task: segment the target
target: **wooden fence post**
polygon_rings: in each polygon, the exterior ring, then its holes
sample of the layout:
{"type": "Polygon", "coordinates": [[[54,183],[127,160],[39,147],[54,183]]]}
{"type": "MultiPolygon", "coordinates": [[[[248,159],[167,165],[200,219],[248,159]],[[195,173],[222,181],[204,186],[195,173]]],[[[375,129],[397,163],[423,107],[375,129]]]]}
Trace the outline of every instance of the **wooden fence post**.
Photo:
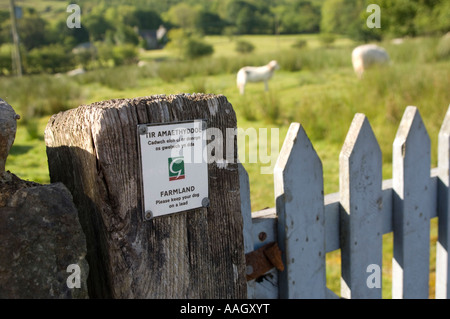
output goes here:
{"type": "Polygon", "coordinates": [[[431,163],[430,139],[417,107],[407,106],[393,144],[393,179],[394,201],[393,223],[394,229],[394,244],[392,297],[402,299],[427,299],[429,294],[429,267],[430,237],[430,215],[432,208],[430,188],[430,169],[431,163]]]}
{"type": "Polygon", "coordinates": [[[381,213],[382,203],[382,164],[381,151],[367,118],[362,114],[356,114],[350,128],[340,155],[340,200],[341,204],[340,219],[340,241],[342,261],[341,296],[345,298],[381,298],[382,237],[382,217],[381,213]]]}
{"type": "Polygon", "coordinates": [[[283,145],[274,170],[274,177],[276,205],[278,220],[278,243],[283,253],[285,269],[279,276],[279,284],[280,298],[311,298],[324,299],[326,295],[325,256],[325,232],[323,178],[322,164],[303,128],[299,123],[293,123],[290,127],[283,145]]]}
{"type": "MultiPolygon", "coordinates": [[[[143,203],[142,176],[139,160],[138,124],[158,124],[201,119],[206,120],[208,128],[214,128],[225,137],[227,129],[236,129],[236,118],[233,108],[224,96],[197,94],[176,95],[114,100],[85,105],[53,116],[48,123],[45,134],[51,181],[64,183],[72,193],[87,240],[88,250],[87,258],[91,270],[88,280],[90,297],[98,298],[246,298],[245,260],[236,143],[216,143],[224,148],[226,144],[235,146],[231,153],[234,157],[225,161],[208,163],[209,206],[146,220],[142,216],[143,203]]],[[[209,143],[207,148],[216,154],[230,154],[230,150],[212,149],[209,143]]]]}
{"type": "Polygon", "coordinates": [[[449,107],[439,133],[438,150],[438,195],[437,199],[438,205],[438,240],[436,248],[436,286],[435,294],[437,299],[446,299],[450,298],[450,286],[449,273],[450,269],[449,258],[450,232],[450,208],[449,204],[450,192],[449,174],[450,164],[450,107],[449,107]]]}

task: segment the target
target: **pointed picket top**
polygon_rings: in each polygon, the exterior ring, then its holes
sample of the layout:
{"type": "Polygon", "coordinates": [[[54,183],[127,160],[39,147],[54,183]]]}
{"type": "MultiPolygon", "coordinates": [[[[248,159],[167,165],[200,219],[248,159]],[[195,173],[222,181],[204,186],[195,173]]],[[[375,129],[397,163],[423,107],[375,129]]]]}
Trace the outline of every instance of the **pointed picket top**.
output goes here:
{"type": "Polygon", "coordinates": [[[407,106],[393,144],[393,174],[394,208],[393,215],[394,237],[393,277],[392,292],[393,298],[428,298],[429,260],[430,212],[432,208],[432,202],[430,186],[431,153],[430,139],[417,107],[407,106]]]}
{"type": "MultiPolygon", "coordinates": [[[[426,147],[430,145],[430,139],[419,111],[416,106],[408,106],[404,113],[397,132],[394,142],[394,162],[396,158],[404,158],[408,156],[407,154],[412,152],[416,155],[422,154],[426,155],[431,151],[426,147]],[[421,142],[424,143],[423,147],[418,149],[414,147],[406,147],[410,144],[414,145],[421,142]]],[[[429,166],[427,170],[431,170],[429,166]]]]}
{"type": "Polygon", "coordinates": [[[280,298],[326,298],[325,251],[323,175],[322,164],[307,135],[300,123],[292,123],[287,134],[274,170],[274,177],[276,205],[278,220],[278,243],[283,254],[285,269],[279,276],[280,298]]]}
{"type": "Polygon", "coordinates": [[[274,173],[284,171],[285,167],[286,167],[290,157],[291,152],[293,148],[299,134],[300,130],[303,130],[300,123],[294,123],[291,123],[281,149],[274,168],[274,173]]]}
{"type": "Polygon", "coordinates": [[[356,114],[353,120],[340,154],[340,200],[342,209],[340,213],[342,270],[341,285],[341,296],[345,298],[363,298],[368,299],[381,298],[382,236],[382,217],[381,213],[382,203],[382,158],[380,148],[368,120],[364,114],[356,114]]]}
{"type": "Polygon", "coordinates": [[[297,160],[292,154],[300,149],[310,154],[305,156],[312,156],[311,160],[317,162],[320,166],[320,170],[322,170],[322,164],[317,154],[302,125],[294,122],[290,126],[283,144],[281,150],[274,168],[274,173],[280,173],[287,170],[291,164],[298,165],[294,162],[297,160]]]}
{"type": "Polygon", "coordinates": [[[340,157],[344,156],[349,158],[354,150],[358,140],[369,138],[371,139],[371,142],[375,142],[377,148],[379,149],[378,143],[374,135],[369,122],[366,116],[361,113],[357,113],[354,117],[351,124],[342,148],[341,151],[340,157]],[[368,134],[366,138],[365,134],[368,134]]]}
{"type": "Polygon", "coordinates": [[[450,298],[450,282],[449,278],[450,268],[449,258],[450,234],[450,207],[449,203],[450,197],[450,182],[449,178],[450,160],[450,105],[440,129],[438,140],[438,226],[438,239],[436,249],[436,280],[435,291],[436,299],[446,299],[450,298]]]}
{"type": "Polygon", "coordinates": [[[402,200],[405,194],[404,187],[412,183],[404,183],[402,179],[406,178],[417,179],[418,172],[414,172],[415,169],[419,169],[420,173],[429,178],[431,166],[431,144],[430,139],[417,107],[412,106],[408,106],[405,111],[398,129],[393,145],[393,186],[402,200]],[[413,174],[405,174],[407,169],[411,170],[413,174]]]}

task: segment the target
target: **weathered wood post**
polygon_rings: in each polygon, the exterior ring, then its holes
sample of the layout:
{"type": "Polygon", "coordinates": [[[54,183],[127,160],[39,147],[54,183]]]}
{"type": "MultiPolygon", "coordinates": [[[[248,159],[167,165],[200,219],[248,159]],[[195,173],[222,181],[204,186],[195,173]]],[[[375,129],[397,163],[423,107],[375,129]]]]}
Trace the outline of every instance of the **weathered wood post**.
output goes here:
{"type": "MultiPolygon", "coordinates": [[[[88,252],[87,259],[90,265],[89,293],[92,298],[246,298],[245,259],[237,158],[236,136],[226,143],[220,140],[226,137],[227,129],[236,129],[236,117],[232,106],[224,96],[197,94],[192,95],[182,94],[105,101],[79,107],[53,116],[48,123],[45,134],[51,182],[61,181],[69,188],[79,211],[81,222],[87,238],[88,252]],[[184,139],[193,137],[181,135],[160,137],[152,139],[151,129],[157,124],[172,127],[171,123],[193,123],[204,120],[210,133],[205,135],[210,142],[203,150],[203,160],[207,160],[205,179],[190,173],[190,165],[175,157],[159,159],[166,148],[190,148],[184,139]],[[157,211],[148,209],[152,205],[163,212],[166,199],[174,205],[185,205],[191,209],[157,217],[157,211]],[[155,194],[147,190],[168,184],[170,172],[174,185],[196,179],[192,186],[181,188],[175,186],[155,194]],[[194,189],[205,189],[209,192],[208,198],[196,199],[194,189]],[[181,202],[172,195],[176,194],[191,195],[191,199],[181,202]],[[226,161],[219,158],[221,154],[227,154],[226,161]],[[230,145],[235,148],[225,150],[230,145]]],[[[181,129],[171,134],[183,134],[181,129]]],[[[198,160],[198,150],[193,150],[198,160]]]]}

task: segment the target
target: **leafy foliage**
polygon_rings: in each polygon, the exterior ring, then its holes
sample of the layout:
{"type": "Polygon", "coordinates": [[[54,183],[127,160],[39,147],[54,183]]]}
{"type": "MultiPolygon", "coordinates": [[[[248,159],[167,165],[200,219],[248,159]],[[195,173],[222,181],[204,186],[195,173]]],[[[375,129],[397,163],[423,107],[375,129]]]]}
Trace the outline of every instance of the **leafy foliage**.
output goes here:
{"type": "Polygon", "coordinates": [[[254,45],[250,42],[242,40],[240,40],[236,42],[236,46],[235,50],[240,53],[249,53],[253,51],[254,51],[254,45]]]}
{"type": "Polygon", "coordinates": [[[25,66],[27,73],[53,73],[64,72],[70,70],[74,65],[71,55],[67,53],[64,47],[56,44],[33,49],[28,53],[25,66]]]}
{"type": "MultiPolygon", "coordinates": [[[[323,33],[327,39],[334,35],[337,39],[341,35],[365,42],[387,38],[428,35],[442,35],[450,31],[450,1],[446,0],[254,0],[173,0],[169,1],[151,0],[78,0],[77,4],[81,7],[81,28],[68,28],[66,22],[68,15],[59,1],[53,13],[51,6],[39,4],[33,6],[23,1],[23,15],[17,22],[24,63],[28,65],[26,72],[38,72],[39,69],[54,72],[62,67],[35,66],[38,60],[44,62],[50,48],[58,48],[54,54],[56,62],[61,61],[58,57],[62,51],[66,52],[69,66],[87,66],[91,67],[134,63],[136,59],[131,50],[123,48],[130,46],[148,48],[152,47],[141,31],[145,30],[153,32],[163,25],[168,29],[181,29],[186,38],[181,45],[179,37],[171,38],[172,47],[177,47],[181,56],[189,59],[199,56],[211,54],[212,50],[202,40],[202,35],[214,35],[225,34],[229,36],[248,34],[284,34],[323,33]],[[94,43],[103,43],[109,47],[120,46],[109,60],[114,62],[95,61],[100,55],[91,53],[82,55],[70,53],[72,49],[87,42],[94,43]],[[369,28],[366,22],[371,13],[366,11],[369,4],[377,4],[381,9],[381,28],[369,28]],[[131,58],[121,58],[126,50],[131,58]]],[[[10,18],[7,6],[0,6],[0,45],[12,43],[10,18]]],[[[11,74],[10,63],[6,62],[6,54],[2,53],[0,58],[2,74],[11,74]]],[[[162,41],[156,41],[160,46],[166,44],[167,38],[162,41]]],[[[242,46],[239,50],[248,50],[242,46]]]]}

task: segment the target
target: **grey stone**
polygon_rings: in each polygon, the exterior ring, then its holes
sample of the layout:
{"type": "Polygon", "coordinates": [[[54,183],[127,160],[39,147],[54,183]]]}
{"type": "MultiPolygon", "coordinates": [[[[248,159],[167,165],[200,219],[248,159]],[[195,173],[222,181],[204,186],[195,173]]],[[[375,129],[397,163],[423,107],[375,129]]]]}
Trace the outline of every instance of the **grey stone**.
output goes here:
{"type": "Polygon", "coordinates": [[[0,97],[0,173],[4,173],[5,169],[6,160],[10,149],[14,141],[17,127],[16,119],[20,118],[15,112],[13,108],[3,100],[0,97]]]}
{"type": "Polygon", "coordinates": [[[89,269],[85,256],[87,251],[85,237],[78,219],[78,213],[73,203],[71,194],[63,184],[59,183],[44,185],[23,181],[9,172],[0,173],[0,230],[0,298],[36,299],[71,298],[88,298],[86,281],[89,269]],[[75,270],[68,268],[72,264],[75,270]],[[76,280],[79,269],[79,281],[76,280]],[[80,288],[75,286],[79,282],[80,288]]]}

